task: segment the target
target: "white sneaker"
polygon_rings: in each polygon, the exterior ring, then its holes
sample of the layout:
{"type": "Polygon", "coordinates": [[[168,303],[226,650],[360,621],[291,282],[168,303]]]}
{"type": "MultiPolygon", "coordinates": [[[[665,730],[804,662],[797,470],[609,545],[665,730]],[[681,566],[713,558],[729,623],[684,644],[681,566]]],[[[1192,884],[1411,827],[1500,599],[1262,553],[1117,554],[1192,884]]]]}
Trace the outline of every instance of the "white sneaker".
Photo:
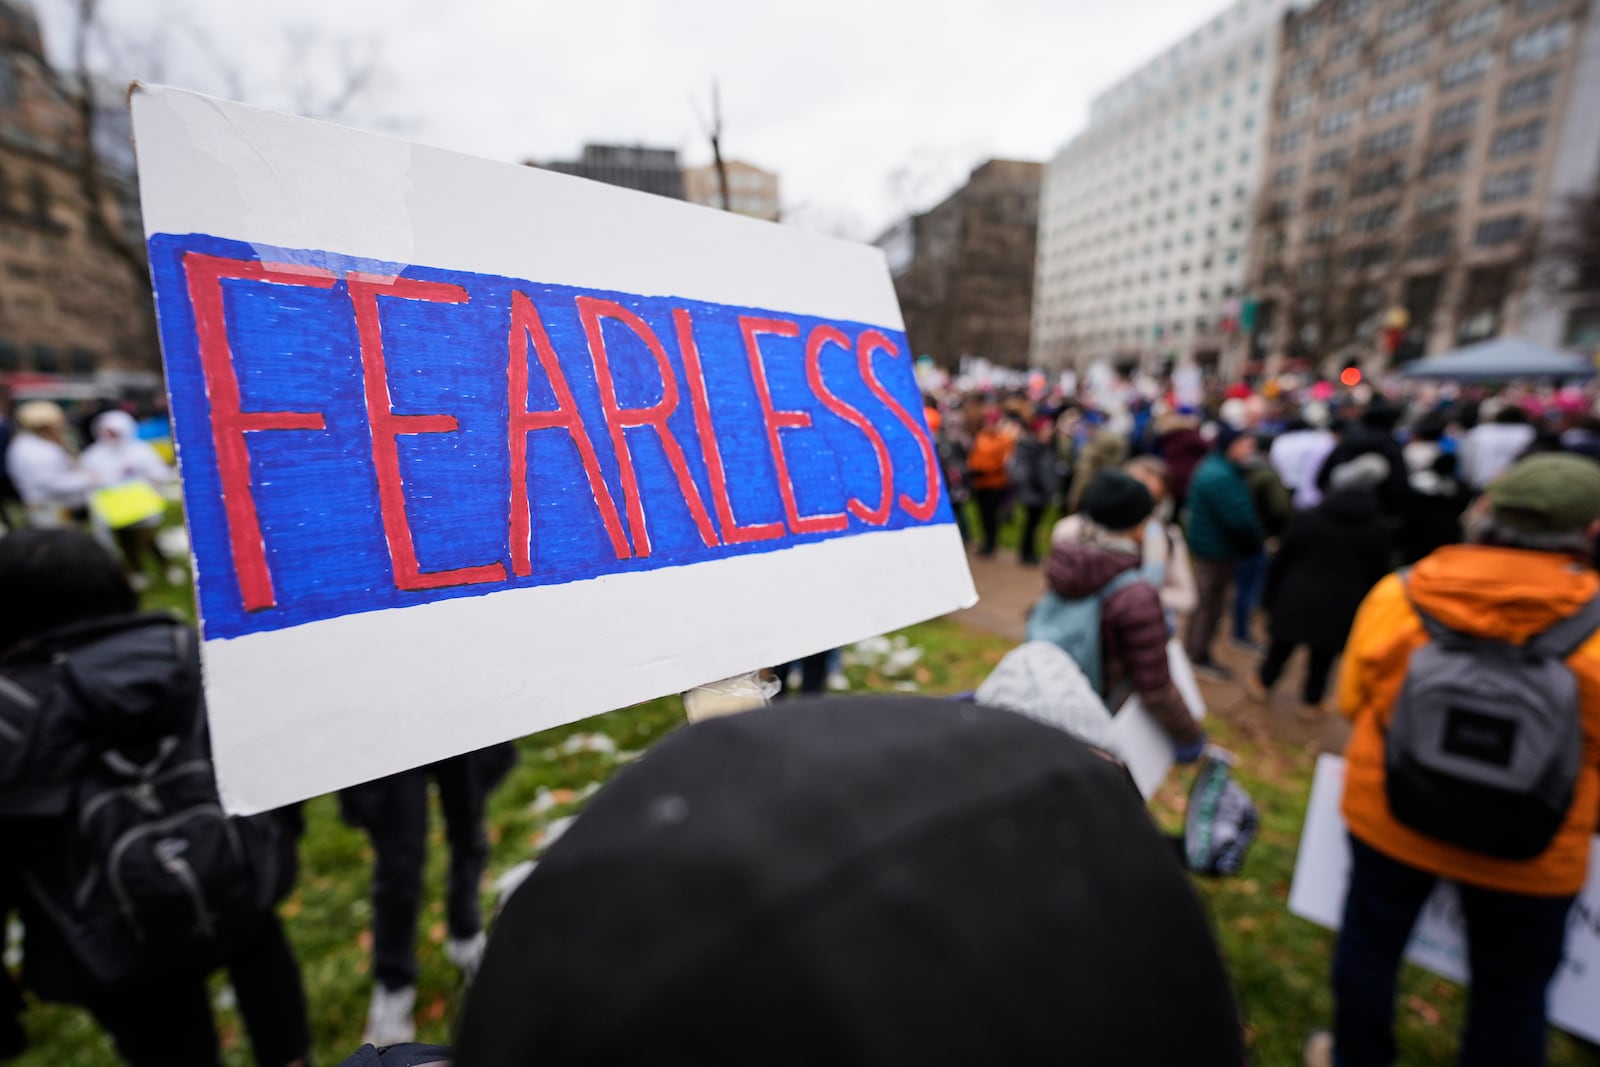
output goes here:
{"type": "Polygon", "coordinates": [[[379,984],[374,984],[363,1042],[381,1048],[414,1041],[416,1031],[413,1016],[416,991],[414,985],[395,990],[386,990],[379,984]]]}
{"type": "Polygon", "coordinates": [[[486,936],[482,931],[465,939],[450,938],[446,940],[444,948],[447,959],[461,971],[465,983],[469,985],[474,981],[482,961],[486,946],[486,936]]]}

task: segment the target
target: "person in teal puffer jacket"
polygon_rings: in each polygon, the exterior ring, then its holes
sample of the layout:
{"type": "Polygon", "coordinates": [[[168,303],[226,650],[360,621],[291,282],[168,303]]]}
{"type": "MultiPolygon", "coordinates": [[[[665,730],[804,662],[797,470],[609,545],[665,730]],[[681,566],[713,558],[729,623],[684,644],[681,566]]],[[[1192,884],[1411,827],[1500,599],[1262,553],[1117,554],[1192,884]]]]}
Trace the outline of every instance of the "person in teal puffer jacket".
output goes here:
{"type": "Polygon", "coordinates": [[[1189,488],[1187,535],[1196,577],[1198,604],[1190,618],[1184,640],[1185,650],[1199,675],[1225,681],[1231,673],[1212,658],[1211,645],[1224,611],[1228,588],[1239,560],[1259,553],[1264,541],[1262,526],[1243,469],[1257,450],[1254,437],[1225,423],[1219,425],[1211,451],[1197,469],[1189,488]]]}

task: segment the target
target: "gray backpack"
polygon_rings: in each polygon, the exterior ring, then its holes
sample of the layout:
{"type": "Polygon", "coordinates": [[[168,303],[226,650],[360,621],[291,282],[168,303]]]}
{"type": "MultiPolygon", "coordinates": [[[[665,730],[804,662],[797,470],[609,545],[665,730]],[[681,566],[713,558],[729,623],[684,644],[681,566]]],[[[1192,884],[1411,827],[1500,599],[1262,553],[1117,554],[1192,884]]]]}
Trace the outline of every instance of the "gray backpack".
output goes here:
{"type": "Polygon", "coordinates": [[[1511,860],[1527,860],[1544,853],[1566,819],[1580,768],[1582,738],[1578,681],[1565,661],[1600,628],[1599,597],[1521,646],[1452,630],[1412,603],[1431,640],[1414,652],[1389,725],[1386,747],[1386,795],[1391,812],[1399,822],[1424,835],[1484,855],[1511,860]]]}

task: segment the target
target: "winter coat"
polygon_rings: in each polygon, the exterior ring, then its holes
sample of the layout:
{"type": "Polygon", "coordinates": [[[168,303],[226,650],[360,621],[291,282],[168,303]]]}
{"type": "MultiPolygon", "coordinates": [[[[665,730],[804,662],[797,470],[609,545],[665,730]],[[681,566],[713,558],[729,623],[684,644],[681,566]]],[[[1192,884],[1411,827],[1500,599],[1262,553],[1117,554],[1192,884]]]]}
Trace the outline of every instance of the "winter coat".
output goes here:
{"type": "Polygon", "coordinates": [[[1173,498],[1180,503],[1187,500],[1193,476],[1199,465],[1210,450],[1209,442],[1191,425],[1164,432],[1158,439],[1156,452],[1167,465],[1169,485],[1173,498]]]}
{"type": "Polygon", "coordinates": [[[1010,478],[1017,502],[1027,507],[1044,507],[1053,500],[1057,491],[1056,460],[1053,442],[1041,442],[1033,435],[1025,435],[1017,443],[1010,462],[1010,478]]]}
{"type": "Polygon", "coordinates": [[[974,490],[1005,490],[1009,484],[1007,471],[1016,439],[996,427],[986,427],[976,433],[966,459],[968,485],[974,490]]]}
{"type": "Polygon", "coordinates": [[[1379,506],[1385,516],[1396,517],[1402,512],[1409,494],[1407,465],[1401,447],[1388,432],[1357,423],[1346,429],[1339,442],[1327,456],[1317,475],[1317,486],[1324,495],[1328,493],[1332,470],[1362,455],[1375,454],[1382,456],[1389,465],[1389,472],[1386,480],[1376,491],[1379,506]]]}
{"type": "Polygon", "coordinates": [[[1534,443],[1536,432],[1534,426],[1524,423],[1487,423],[1476,426],[1465,435],[1461,445],[1461,475],[1470,486],[1481,490],[1512,465],[1534,443]]]}
{"type": "Polygon", "coordinates": [[[113,618],[62,628],[12,651],[0,665],[0,681],[38,699],[38,716],[0,731],[0,848],[35,890],[19,895],[25,932],[23,981],[42,998],[80,1002],[94,984],[39,899],[63,899],[68,895],[65,847],[74,791],[88,763],[112,748],[136,760],[152,758],[164,737],[204,735],[204,721],[197,639],[192,629],[169,616],[139,615],[113,618]]]}
{"type": "MultiPolygon", "coordinates": [[[[1106,599],[1101,606],[1102,681],[1107,693],[1129,684],[1176,745],[1189,745],[1200,739],[1201,732],[1170,677],[1167,654],[1168,631],[1156,588],[1146,582],[1132,582],[1106,599]]],[[[1050,588],[1064,599],[1080,599],[1095,595],[1119,575],[1140,566],[1141,560],[1131,543],[1129,552],[1120,552],[1081,540],[1054,544],[1045,571],[1050,588]]]]}
{"type": "Polygon", "coordinates": [[[1286,432],[1274,440],[1269,451],[1269,461],[1277,472],[1292,495],[1294,506],[1300,508],[1314,507],[1322,498],[1316,483],[1322,464],[1339,441],[1331,431],[1316,429],[1306,429],[1286,432]]]}
{"type": "Polygon", "coordinates": [[[1265,536],[1274,537],[1280,535],[1293,511],[1291,494],[1276,470],[1269,463],[1257,462],[1245,469],[1245,477],[1265,536]]]}
{"type": "Polygon", "coordinates": [[[1409,477],[1411,492],[1401,513],[1396,545],[1404,565],[1413,564],[1443,546],[1460,542],[1462,538],[1461,518],[1471,498],[1469,491],[1459,480],[1448,473],[1453,467],[1453,457],[1444,454],[1437,443],[1417,441],[1406,445],[1403,451],[1410,471],[1409,477]]]}
{"type": "Polygon", "coordinates": [[[65,525],[67,511],[85,506],[90,477],[80,468],[76,459],[66,448],[37,434],[21,432],[14,435],[7,449],[5,460],[9,478],[27,509],[30,526],[53,527],[65,525]]]}
{"type": "Polygon", "coordinates": [[[1564,896],[1578,893],[1587,875],[1590,843],[1600,819],[1600,635],[1591,638],[1566,662],[1578,680],[1582,738],[1580,771],[1564,823],[1546,852],[1525,862],[1492,858],[1432,839],[1399,823],[1390,813],[1385,790],[1385,737],[1412,653],[1428,640],[1413,603],[1451,629],[1520,644],[1577,611],[1600,591],[1600,579],[1589,565],[1559,554],[1475,545],[1441,548],[1410,570],[1408,589],[1397,575],[1384,579],[1363,602],[1348,641],[1338,687],[1340,710],[1352,720],[1342,809],[1350,832],[1369,846],[1408,865],[1448,879],[1501,892],[1542,896],[1564,896]]]}
{"type": "Polygon", "coordinates": [[[121,411],[112,411],[99,416],[95,421],[96,439],[82,454],[80,464],[96,487],[114,486],[131,481],[144,481],[158,486],[174,480],[175,473],[149,444],[137,437],[137,426],[132,417],[121,411]]]}
{"type": "Polygon", "coordinates": [[[1196,470],[1189,492],[1188,542],[1191,554],[1198,559],[1235,560],[1252,556],[1261,550],[1263,542],[1263,532],[1253,499],[1243,473],[1221,453],[1211,452],[1196,470]]]}
{"type": "Polygon", "coordinates": [[[1389,571],[1389,536],[1373,494],[1363,490],[1334,490],[1316,508],[1297,513],[1290,522],[1267,574],[1261,602],[1270,615],[1269,631],[1273,640],[1325,648],[1341,648],[1365,594],[1389,571]]]}

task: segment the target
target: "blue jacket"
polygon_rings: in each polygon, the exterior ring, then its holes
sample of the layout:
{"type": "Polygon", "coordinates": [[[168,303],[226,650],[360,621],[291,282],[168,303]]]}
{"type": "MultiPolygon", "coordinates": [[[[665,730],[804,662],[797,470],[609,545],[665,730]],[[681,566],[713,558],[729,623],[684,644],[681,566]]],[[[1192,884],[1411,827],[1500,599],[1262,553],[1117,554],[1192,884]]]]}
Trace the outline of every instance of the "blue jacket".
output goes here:
{"type": "Polygon", "coordinates": [[[1251,492],[1241,471],[1220,453],[1212,452],[1201,462],[1190,484],[1188,498],[1189,516],[1187,534],[1191,554],[1197,558],[1215,560],[1234,560],[1254,555],[1263,545],[1263,532],[1251,492]]]}

